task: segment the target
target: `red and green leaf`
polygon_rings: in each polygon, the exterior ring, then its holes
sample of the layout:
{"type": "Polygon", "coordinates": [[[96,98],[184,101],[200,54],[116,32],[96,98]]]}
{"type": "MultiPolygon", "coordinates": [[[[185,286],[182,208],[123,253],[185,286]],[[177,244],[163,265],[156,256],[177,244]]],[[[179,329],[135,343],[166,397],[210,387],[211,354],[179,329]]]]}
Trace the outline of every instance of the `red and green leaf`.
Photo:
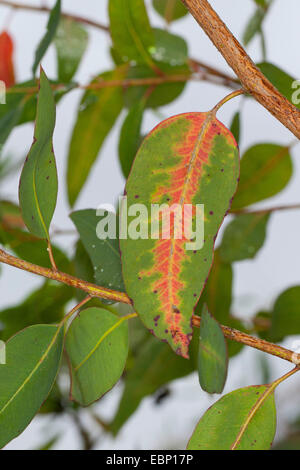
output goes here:
{"type": "Polygon", "coordinates": [[[14,67],[13,62],[13,50],[14,48],[12,39],[10,35],[4,30],[0,35],[0,79],[5,83],[6,87],[10,87],[10,86],[14,85],[15,81],[14,67]]]}
{"type": "Polygon", "coordinates": [[[145,204],[150,215],[152,204],[166,204],[170,207],[174,204],[192,204],[193,208],[188,217],[194,229],[196,204],[204,204],[204,242],[201,250],[188,250],[186,246],[189,241],[184,235],[181,240],[174,237],[174,218],[171,217],[170,231],[171,239],[150,239],[150,217],[146,222],[149,238],[134,240],[129,238],[120,240],[124,281],[126,289],[142,321],[157,337],[168,342],[178,354],[188,358],[188,350],[192,335],[192,326],[191,321],[194,308],[203,289],[212,264],[214,242],[220,225],[229,207],[237,186],[239,171],[239,159],[237,145],[231,133],[222,123],[217,120],[213,112],[207,113],[186,113],[168,119],[159,124],[144,140],[136,157],[126,187],[128,207],[135,203],[145,204]]]}

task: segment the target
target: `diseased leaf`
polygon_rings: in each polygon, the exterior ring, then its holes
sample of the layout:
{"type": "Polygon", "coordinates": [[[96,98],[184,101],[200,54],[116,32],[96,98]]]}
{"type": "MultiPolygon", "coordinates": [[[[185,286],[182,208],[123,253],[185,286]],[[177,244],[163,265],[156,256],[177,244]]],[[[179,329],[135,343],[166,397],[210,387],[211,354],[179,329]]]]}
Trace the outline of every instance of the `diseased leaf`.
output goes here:
{"type": "Polygon", "coordinates": [[[275,303],[271,316],[271,326],[270,333],[272,340],[277,342],[282,341],[285,336],[300,334],[300,286],[293,286],[280,294],[275,303]]]}
{"type": "Polygon", "coordinates": [[[61,12],[61,0],[57,0],[50,14],[49,19],[47,26],[47,30],[44,36],[39,44],[35,53],[35,57],[34,62],[32,69],[33,75],[35,75],[37,68],[51,43],[54,38],[59,24],[61,12]]]}
{"type": "Polygon", "coordinates": [[[109,6],[110,28],[113,46],[124,61],[129,61],[133,60],[139,63],[144,63],[152,67],[153,63],[150,55],[151,50],[154,46],[154,37],[152,29],[150,25],[146,9],[144,4],[144,0],[109,0],[109,6]]]}
{"type": "Polygon", "coordinates": [[[246,151],[241,160],[241,166],[240,179],[238,189],[232,204],[232,209],[239,209],[250,205],[273,196],[281,191],[288,183],[292,175],[293,170],[291,157],[288,147],[284,147],[276,144],[267,143],[265,144],[258,144],[251,147],[246,151]]]}
{"type": "Polygon", "coordinates": [[[38,237],[43,238],[49,238],[48,230],[53,216],[56,204],[58,186],[56,164],[53,149],[52,137],[54,132],[56,111],[55,110],[55,103],[50,84],[43,70],[41,68],[40,85],[40,89],[37,110],[36,122],[33,143],[24,165],[20,180],[19,195],[20,205],[22,212],[23,219],[29,230],[38,237]]]}
{"type": "Polygon", "coordinates": [[[6,347],[6,364],[0,366],[0,448],[19,435],[28,425],[47,397],[54,383],[60,364],[63,347],[63,327],[59,327],[47,325],[36,325],[23,330],[8,341],[6,347]]]}
{"type": "Polygon", "coordinates": [[[7,87],[11,87],[15,82],[15,78],[13,60],[13,54],[14,48],[13,41],[11,37],[7,31],[3,31],[0,35],[0,81],[3,81],[7,87]]]}
{"type": "MultiPolygon", "coordinates": [[[[167,345],[151,336],[141,342],[141,346],[137,352],[136,358],[133,366],[127,373],[125,379],[125,386],[119,406],[115,416],[110,426],[111,430],[115,436],[129,418],[136,410],[144,397],[151,395],[157,391],[163,386],[176,379],[187,375],[191,373],[195,370],[196,357],[197,353],[191,354],[191,359],[188,361],[180,357],[175,355],[167,345]]],[[[138,320],[132,320],[133,323],[138,320]]],[[[197,348],[197,341],[195,345],[197,348]]]]}
{"type": "MultiPolygon", "coordinates": [[[[191,318],[196,303],[203,289],[212,263],[214,240],[236,188],[239,169],[239,159],[237,145],[231,133],[215,118],[213,113],[188,113],[172,117],[162,122],[144,139],[135,159],[126,187],[128,207],[138,202],[139,218],[138,213],[129,215],[127,222],[131,233],[128,238],[120,240],[121,255],[125,288],[134,305],[135,309],[146,326],[159,338],[167,341],[178,354],[188,358],[188,348],[192,335],[191,318]],[[172,216],[170,227],[170,238],[165,227],[163,230],[164,240],[159,229],[161,215],[157,210],[151,215],[151,204],[163,204],[164,218],[169,217],[168,210],[173,204],[177,204],[176,233],[174,234],[174,217],[172,216]],[[187,204],[185,225],[187,230],[180,233],[181,225],[178,221],[183,208],[187,204]],[[195,226],[196,216],[198,221],[196,241],[194,233],[187,238],[188,224],[195,226]],[[205,242],[202,229],[202,216],[204,216],[205,242]],[[199,206],[196,213],[196,204],[204,205],[204,214],[202,214],[203,206],[199,206]],[[150,227],[152,220],[152,234],[150,227]]],[[[126,236],[127,230],[123,224],[122,238],[126,236]]]]}
{"type": "Polygon", "coordinates": [[[187,447],[188,450],[268,450],[271,446],[275,435],[276,427],[276,413],[274,397],[274,392],[271,386],[261,385],[263,386],[253,386],[236,390],[224,396],[208,409],[197,425],[187,447]]]}
{"type": "MultiPolygon", "coordinates": [[[[113,126],[123,107],[122,87],[105,87],[101,89],[88,90],[82,98],[71,140],[69,149],[68,160],[67,180],[69,203],[73,206],[82,188],[97,157],[103,143],[113,126]]],[[[103,73],[91,83],[96,83],[102,80],[121,80],[125,78],[127,67],[122,66],[113,71],[103,73]]]]}
{"type": "MultiPolygon", "coordinates": [[[[87,209],[71,213],[71,218],[77,229],[80,235],[80,238],[92,262],[95,280],[98,285],[119,291],[124,291],[124,286],[123,282],[117,228],[116,229],[116,239],[111,238],[101,239],[97,236],[98,230],[98,225],[104,217],[97,216],[96,209],[87,209]]],[[[109,213],[109,217],[113,217],[117,222],[116,215],[112,213],[109,213]]]]}
{"type": "Polygon", "coordinates": [[[120,134],[119,145],[119,159],[122,171],[125,178],[128,178],[133,161],[138,149],[141,139],[141,130],[142,122],[146,101],[146,99],[143,99],[132,106],[127,115],[122,126],[120,134]]]}
{"type": "Polygon", "coordinates": [[[222,393],[226,381],[228,365],[228,358],[226,342],[221,328],[218,323],[209,312],[206,306],[205,306],[202,313],[200,327],[199,345],[198,366],[199,381],[202,388],[205,391],[212,394],[217,393],[222,393]]]}
{"type": "Polygon", "coordinates": [[[270,213],[259,213],[245,214],[240,214],[226,227],[220,248],[220,255],[223,261],[230,263],[241,260],[254,258],[264,243],[266,236],[266,230],[270,215],[270,213]]]}
{"type": "Polygon", "coordinates": [[[112,388],[119,379],[124,369],[128,353],[128,322],[126,317],[118,317],[104,309],[94,308],[89,308],[80,312],[80,315],[73,320],[66,337],[66,350],[69,357],[69,361],[72,378],[72,382],[71,395],[73,399],[85,406],[90,404],[99,398],[112,388]]]}
{"type": "Polygon", "coordinates": [[[177,20],[185,16],[189,12],[183,4],[181,0],[152,0],[153,6],[158,13],[165,19],[167,23],[177,20]]]}
{"type": "Polygon", "coordinates": [[[64,83],[70,82],[77,70],[88,45],[88,34],[84,28],[77,22],[69,18],[61,18],[59,25],[56,32],[55,41],[57,56],[58,79],[64,83]]]}

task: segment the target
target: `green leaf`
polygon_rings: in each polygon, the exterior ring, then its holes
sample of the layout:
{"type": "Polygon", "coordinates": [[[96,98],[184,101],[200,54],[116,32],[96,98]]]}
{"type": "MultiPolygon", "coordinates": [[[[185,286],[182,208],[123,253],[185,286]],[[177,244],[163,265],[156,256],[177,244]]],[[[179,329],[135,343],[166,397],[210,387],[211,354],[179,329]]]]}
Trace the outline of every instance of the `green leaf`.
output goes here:
{"type": "MultiPolygon", "coordinates": [[[[174,101],[183,91],[186,85],[186,82],[179,81],[181,82],[164,83],[157,86],[155,88],[151,93],[147,100],[146,107],[151,108],[157,108],[168,104],[174,101]]],[[[132,86],[127,89],[124,96],[126,106],[130,108],[139,101],[142,100],[146,93],[149,86],[143,85],[145,86],[132,86]]],[[[137,65],[135,66],[131,66],[128,71],[127,78],[131,79],[138,78],[150,78],[157,77],[156,73],[148,67],[144,65],[137,65]]],[[[162,72],[167,75],[190,75],[190,71],[188,65],[174,66],[161,62],[159,66],[162,72]]]]}
{"type": "Polygon", "coordinates": [[[147,64],[152,68],[153,62],[150,55],[151,50],[154,46],[154,37],[152,29],[150,25],[146,9],[144,4],[144,0],[110,0],[109,3],[110,30],[114,48],[123,59],[125,61],[134,61],[147,64]]]}
{"type": "Polygon", "coordinates": [[[69,18],[61,18],[59,25],[56,32],[55,41],[57,56],[58,79],[64,83],[67,83],[71,81],[77,70],[88,45],[88,34],[84,28],[77,22],[69,18]]]}
{"type": "Polygon", "coordinates": [[[63,327],[59,327],[47,325],[34,325],[22,331],[9,340],[6,346],[6,364],[0,366],[0,444],[1,448],[18,435],[26,428],[47,397],[54,383],[60,364],[63,347],[63,327]]]}
{"type": "Polygon", "coordinates": [[[214,317],[221,323],[228,324],[232,299],[233,270],[230,264],[224,262],[220,256],[219,250],[215,250],[214,255],[214,259],[212,269],[211,269],[207,283],[196,307],[195,314],[201,315],[203,309],[203,305],[206,304],[210,312],[214,312],[214,317]]]}
{"type": "Polygon", "coordinates": [[[119,145],[119,159],[123,174],[127,180],[133,161],[136,154],[141,141],[141,129],[146,100],[143,100],[139,101],[131,107],[123,123],[120,134],[119,145]]]}
{"type": "Polygon", "coordinates": [[[200,327],[199,345],[198,366],[199,381],[203,390],[211,394],[218,393],[222,393],[225,385],[227,375],[228,363],[227,345],[221,328],[219,324],[209,312],[206,306],[205,306],[202,313],[200,327]]]}
{"type": "Polygon", "coordinates": [[[262,24],[265,17],[266,11],[266,9],[262,8],[259,6],[255,11],[253,15],[248,22],[246,26],[245,30],[243,34],[243,42],[246,46],[247,45],[249,44],[256,34],[261,32],[262,24]]]}
{"type": "Polygon", "coordinates": [[[293,86],[295,79],[280,68],[271,63],[264,62],[257,64],[257,65],[262,72],[272,83],[278,90],[282,94],[299,109],[300,109],[299,93],[293,86]],[[295,100],[293,97],[294,93],[297,95],[295,100]]]}
{"type": "MultiPolygon", "coordinates": [[[[194,371],[196,358],[194,357],[188,361],[174,354],[166,344],[150,336],[147,340],[142,342],[142,347],[138,350],[136,359],[132,368],[127,372],[125,380],[125,386],[119,406],[110,428],[115,436],[129,418],[136,410],[144,397],[151,395],[168,383],[178,378],[186,376],[194,371]]],[[[138,320],[131,320],[133,322],[138,320]]],[[[197,348],[197,341],[195,345],[197,348]]],[[[196,354],[190,356],[196,356],[196,354]]]]}
{"type": "Polygon", "coordinates": [[[97,400],[114,386],[121,376],[124,369],[128,353],[128,324],[127,317],[119,318],[106,310],[97,308],[89,308],[82,311],[73,321],[68,331],[66,339],[66,349],[69,359],[72,381],[71,395],[73,399],[85,406],[97,400]]]}
{"type": "MultiPolygon", "coordinates": [[[[105,139],[111,130],[123,107],[123,96],[121,87],[105,87],[101,89],[88,90],[82,98],[78,113],[69,148],[67,177],[68,195],[70,204],[73,206],[87,178],[105,139]]],[[[125,78],[127,68],[122,66],[113,71],[103,73],[91,83],[96,83],[102,80],[121,80],[125,78]]]]}
{"type": "Polygon", "coordinates": [[[56,165],[52,140],[55,124],[55,103],[50,84],[43,70],[41,68],[40,85],[40,89],[37,110],[36,122],[34,134],[34,140],[30,151],[26,159],[20,179],[19,196],[23,219],[29,230],[38,237],[49,239],[49,235],[48,231],[54,212],[56,204],[58,186],[56,165]]]}
{"type": "Polygon", "coordinates": [[[264,243],[266,236],[266,230],[270,215],[270,213],[259,213],[240,214],[226,227],[220,248],[220,255],[223,261],[230,263],[241,260],[254,258],[264,243]]]}
{"type": "Polygon", "coordinates": [[[230,130],[238,144],[240,143],[241,127],[241,122],[240,124],[241,119],[240,116],[240,112],[236,112],[233,117],[230,127],[230,130]]]}
{"type": "Polygon", "coordinates": [[[263,144],[258,144],[251,147],[246,151],[241,160],[241,164],[240,179],[238,189],[233,201],[232,209],[239,209],[271,197],[283,190],[288,183],[292,175],[293,170],[292,161],[288,147],[284,147],[276,144],[267,143],[263,144]]]}
{"type": "Polygon", "coordinates": [[[33,63],[32,69],[33,75],[35,75],[37,68],[45,54],[47,50],[55,36],[59,24],[61,13],[61,0],[57,0],[55,5],[52,10],[50,14],[49,19],[47,26],[47,30],[44,36],[39,44],[35,54],[34,65],[33,63]]]}
{"type": "Polygon", "coordinates": [[[300,286],[293,286],[280,294],[275,303],[271,316],[271,328],[270,332],[272,340],[277,342],[282,340],[286,336],[300,334],[300,316],[299,312],[300,300],[300,286]]]}
{"type": "MultiPolygon", "coordinates": [[[[124,291],[124,287],[122,275],[121,261],[120,256],[118,234],[116,229],[116,239],[111,238],[100,239],[97,234],[97,229],[99,222],[104,218],[99,216],[98,217],[95,209],[88,209],[71,213],[71,218],[77,229],[80,235],[80,238],[92,262],[96,284],[115,290],[124,291]]],[[[117,221],[116,215],[112,213],[109,213],[108,217],[112,217],[117,221]]]]}
{"type": "MultiPolygon", "coordinates": [[[[172,117],[162,122],[144,139],[135,159],[126,187],[128,207],[138,202],[137,214],[125,213],[128,231],[124,223],[120,245],[124,282],[126,291],[133,302],[134,308],[148,329],[153,331],[157,337],[168,342],[173,349],[184,357],[188,357],[188,349],[192,334],[191,319],[192,313],[205,284],[212,263],[214,242],[218,231],[236,188],[239,169],[239,159],[237,145],[230,131],[210,113],[188,113],[172,117]],[[196,222],[196,204],[202,204],[198,209],[198,222],[197,235],[187,238],[184,234],[183,227],[178,223],[176,227],[182,227],[182,234],[174,234],[174,216],[171,220],[169,209],[175,204],[177,209],[176,221],[181,214],[183,220],[183,207],[189,203],[194,209],[190,213],[190,222],[196,222]],[[170,222],[170,235],[161,236],[160,222],[162,209],[170,222]],[[205,242],[204,234],[199,226],[201,220],[205,221],[205,242]],[[154,213],[152,204],[156,204],[157,213],[154,213]],[[203,219],[201,213],[201,207],[204,209],[203,219]]],[[[184,224],[187,230],[187,217],[184,224]]]]}
{"type": "Polygon", "coordinates": [[[187,44],[185,40],[179,36],[172,34],[167,31],[160,29],[155,28],[154,30],[155,43],[155,47],[152,52],[152,57],[155,61],[159,63],[161,62],[166,63],[172,66],[178,66],[186,64],[188,59],[188,48],[187,44]]]}
{"type": "Polygon", "coordinates": [[[268,450],[270,447],[274,438],[276,429],[276,413],[273,388],[269,386],[261,385],[263,386],[253,386],[237,390],[224,396],[208,409],[197,425],[187,447],[188,450],[268,450]]]}
{"type": "Polygon", "coordinates": [[[73,292],[70,287],[62,285],[55,285],[46,281],[43,286],[32,293],[21,303],[15,306],[0,311],[0,339],[7,340],[19,331],[29,326],[36,324],[58,323],[63,317],[65,313],[65,305],[73,298],[73,292]]]}
{"type": "Polygon", "coordinates": [[[153,6],[157,12],[165,19],[167,23],[177,20],[185,16],[189,12],[183,4],[181,0],[152,0],[153,6]]]}

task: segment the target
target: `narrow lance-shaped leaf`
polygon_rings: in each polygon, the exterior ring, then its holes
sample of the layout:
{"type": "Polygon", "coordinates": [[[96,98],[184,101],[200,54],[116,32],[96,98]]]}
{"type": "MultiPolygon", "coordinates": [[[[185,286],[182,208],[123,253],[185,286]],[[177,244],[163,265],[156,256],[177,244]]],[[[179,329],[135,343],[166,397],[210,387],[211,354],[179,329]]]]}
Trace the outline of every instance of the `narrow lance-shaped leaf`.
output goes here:
{"type": "Polygon", "coordinates": [[[62,18],[57,29],[55,39],[55,43],[57,55],[58,79],[66,83],[70,81],[75,74],[83,56],[88,44],[88,34],[84,28],[77,22],[69,18],[62,18]]]}
{"type": "Polygon", "coordinates": [[[274,396],[274,391],[273,386],[263,385],[261,386],[253,386],[237,390],[226,395],[209,408],[200,420],[196,427],[187,447],[188,450],[268,450],[271,446],[275,435],[276,427],[276,412],[274,396]]]}
{"type": "Polygon", "coordinates": [[[209,393],[222,393],[226,381],[228,365],[228,355],[226,342],[221,327],[209,312],[206,306],[204,306],[201,318],[199,344],[198,367],[199,381],[202,388],[209,393]]]}
{"type": "Polygon", "coordinates": [[[8,341],[6,348],[6,364],[0,365],[0,449],[17,436],[26,428],[47,397],[54,383],[60,363],[63,347],[63,327],[59,327],[47,325],[34,325],[22,331],[8,341]]]}
{"type": "MultiPolygon", "coordinates": [[[[104,87],[103,89],[95,90],[88,90],[84,95],[81,101],[75,126],[73,131],[69,149],[67,176],[68,196],[70,204],[73,206],[88,176],[92,166],[96,159],[103,143],[113,126],[123,107],[123,96],[121,87],[104,87]]],[[[94,83],[103,80],[121,80],[125,78],[127,67],[122,65],[113,71],[103,73],[92,82],[94,83]]]]}
{"type": "Polygon", "coordinates": [[[37,68],[45,54],[47,50],[55,36],[55,34],[59,24],[61,13],[61,0],[57,0],[57,1],[50,14],[49,19],[47,26],[47,30],[44,36],[39,44],[35,54],[34,65],[33,63],[32,69],[33,75],[35,75],[37,68]]]}
{"type": "Polygon", "coordinates": [[[68,331],[66,339],[66,350],[69,357],[69,361],[72,380],[71,397],[78,402],[84,405],[88,405],[98,399],[115,385],[121,376],[125,366],[128,352],[128,324],[127,317],[120,318],[106,310],[94,307],[83,310],[73,321],[68,331]]]}
{"type": "Polygon", "coordinates": [[[126,187],[128,207],[138,202],[141,215],[133,220],[131,216],[127,219],[130,235],[126,238],[126,229],[124,221],[126,217],[124,206],[122,211],[123,223],[120,243],[123,274],[126,290],[143,322],[158,338],[166,340],[178,354],[188,358],[188,349],[192,334],[191,318],[194,308],[203,289],[212,263],[214,242],[220,225],[230,205],[231,200],[236,189],[239,170],[239,157],[236,143],[231,133],[216,119],[214,111],[206,113],[188,113],[172,117],[159,124],[144,140],[134,162],[126,187]],[[165,218],[171,219],[170,232],[166,229],[169,224],[164,224],[161,232],[159,226],[162,212],[165,218]],[[173,204],[177,204],[177,216],[171,218],[170,214],[173,204]],[[188,228],[194,228],[197,222],[197,228],[192,235],[188,228]],[[164,204],[160,211],[153,204],[159,205],[164,204]],[[185,218],[185,231],[182,223],[185,218]]]}
{"type": "MultiPolygon", "coordinates": [[[[13,41],[10,35],[4,30],[0,35],[0,81],[3,81],[7,87],[12,86],[15,82],[14,68],[13,61],[13,41]]],[[[0,96],[0,104],[4,104],[2,102],[0,96]]]]}
{"type": "Polygon", "coordinates": [[[58,186],[56,164],[53,149],[52,137],[54,131],[56,114],[54,99],[50,84],[43,70],[41,68],[40,83],[40,88],[37,108],[37,112],[33,143],[24,165],[20,179],[19,196],[23,219],[29,230],[38,237],[43,238],[49,238],[48,232],[50,223],[52,219],[56,204],[58,186]]]}
{"type": "Polygon", "coordinates": [[[240,112],[236,112],[233,117],[230,128],[230,130],[238,144],[240,143],[241,125],[240,120],[241,120],[240,116],[240,112]]]}
{"type": "Polygon", "coordinates": [[[150,53],[154,45],[154,36],[149,21],[146,9],[144,4],[144,0],[109,0],[110,31],[114,47],[122,58],[127,61],[134,60],[140,63],[145,63],[151,66],[153,65],[150,53]]]}

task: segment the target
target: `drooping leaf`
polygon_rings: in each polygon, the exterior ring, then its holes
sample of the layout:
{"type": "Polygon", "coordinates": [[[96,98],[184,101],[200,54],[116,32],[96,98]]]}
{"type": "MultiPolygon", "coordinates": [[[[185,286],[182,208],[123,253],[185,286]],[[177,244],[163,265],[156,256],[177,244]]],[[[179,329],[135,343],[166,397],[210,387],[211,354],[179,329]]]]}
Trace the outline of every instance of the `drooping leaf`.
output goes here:
{"type": "Polygon", "coordinates": [[[262,24],[264,20],[266,13],[266,9],[262,8],[263,7],[258,6],[248,22],[246,26],[245,30],[243,34],[243,44],[248,45],[255,36],[257,33],[261,33],[262,24]]]}
{"type": "Polygon", "coordinates": [[[228,358],[226,342],[221,328],[219,324],[209,312],[206,306],[205,306],[202,313],[200,327],[199,345],[198,366],[199,381],[202,389],[212,394],[215,393],[222,393],[226,381],[228,365],[228,358]]]}
{"type": "Polygon", "coordinates": [[[77,22],[69,18],[61,18],[59,25],[56,32],[55,41],[57,56],[58,79],[64,83],[70,82],[77,70],[88,45],[88,34],[84,28],[77,22]]]}
{"type": "Polygon", "coordinates": [[[57,0],[49,16],[49,20],[47,26],[47,30],[45,34],[39,44],[36,50],[35,55],[34,63],[32,67],[32,72],[34,76],[39,65],[47,50],[54,38],[59,24],[61,13],[61,0],[57,0]]]}
{"type": "Polygon", "coordinates": [[[204,304],[206,304],[210,312],[214,312],[214,316],[218,322],[228,325],[232,300],[233,269],[229,263],[225,263],[220,256],[219,249],[215,250],[213,264],[210,272],[209,277],[199,301],[194,312],[201,316],[204,304]]]}
{"type": "Polygon", "coordinates": [[[188,348],[192,334],[191,319],[194,307],[203,289],[212,263],[214,240],[236,188],[239,169],[239,159],[237,145],[231,133],[215,118],[213,113],[188,113],[172,117],[162,122],[145,138],[136,156],[126,187],[128,208],[138,203],[137,211],[141,211],[140,215],[131,213],[127,220],[130,235],[126,238],[127,230],[124,223],[120,243],[124,282],[126,290],[143,322],[158,338],[166,340],[178,354],[188,358],[188,348]],[[164,218],[171,219],[170,233],[163,227],[163,240],[159,229],[161,214],[157,210],[151,215],[151,204],[163,205],[164,218]],[[178,221],[184,206],[189,204],[185,224],[186,229],[198,220],[197,231],[192,235],[187,233],[178,221]],[[168,209],[177,203],[177,216],[171,218],[168,209]],[[204,216],[204,238],[202,230],[202,216],[204,216]],[[201,214],[202,209],[204,204],[204,214],[201,214]]]}
{"type": "MultiPolygon", "coordinates": [[[[295,78],[294,78],[284,71],[279,67],[271,63],[267,62],[262,62],[257,65],[262,72],[272,83],[280,92],[282,94],[300,110],[299,92],[293,86],[294,81],[295,83],[295,78]],[[296,99],[293,98],[294,92],[296,95],[296,99]]],[[[296,87],[299,89],[299,86],[296,87]]]]}
{"type": "Polygon", "coordinates": [[[56,164],[53,149],[52,137],[54,132],[56,112],[54,99],[50,84],[43,70],[41,68],[39,98],[38,100],[36,122],[33,143],[24,165],[20,180],[19,195],[20,204],[23,219],[29,230],[38,237],[43,238],[49,238],[48,230],[53,216],[56,204],[58,186],[56,164]]]}
{"type": "MultiPolygon", "coordinates": [[[[144,397],[151,395],[156,392],[162,387],[175,379],[186,376],[194,371],[196,367],[196,357],[197,353],[191,355],[191,359],[187,361],[180,357],[175,355],[165,343],[159,341],[151,336],[142,342],[133,366],[127,373],[125,379],[125,386],[119,406],[115,416],[110,426],[111,430],[115,436],[127,420],[136,410],[144,397]]],[[[197,348],[197,341],[195,345],[197,348]]]]}
{"type": "Polygon", "coordinates": [[[233,135],[235,139],[238,144],[240,143],[241,126],[240,119],[240,112],[236,112],[233,117],[230,127],[230,130],[233,135]]]}
{"type": "Polygon", "coordinates": [[[165,19],[167,23],[177,20],[185,16],[189,12],[183,4],[181,0],[152,0],[153,6],[158,13],[165,19]]]}
{"type": "Polygon", "coordinates": [[[167,31],[161,29],[155,28],[154,30],[155,46],[152,52],[152,58],[158,63],[166,63],[172,66],[178,66],[186,64],[188,59],[188,48],[187,44],[185,40],[179,36],[172,34],[167,31]]]}
{"type": "Polygon", "coordinates": [[[3,31],[0,35],[0,81],[3,81],[7,87],[11,87],[15,82],[15,78],[13,60],[13,52],[14,48],[13,41],[11,37],[7,31],[3,31]]]}
{"type": "Polygon", "coordinates": [[[47,397],[54,383],[60,363],[63,347],[63,328],[49,325],[36,325],[23,330],[7,342],[6,349],[6,364],[0,366],[0,449],[11,440],[20,434],[28,425],[47,397]]]}
{"type": "Polygon", "coordinates": [[[238,189],[232,204],[232,209],[239,209],[250,205],[273,196],[281,191],[288,183],[292,175],[293,170],[291,157],[289,152],[289,148],[274,144],[267,143],[265,144],[258,144],[251,147],[246,151],[241,160],[241,166],[240,179],[238,189]]]}
{"type": "Polygon", "coordinates": [[[114,49],[117,49],[119,55],[126,61],[134,60],[138,63],[143,63],[147,64],[151,67],[154,65],[150,55],[151,50],[154,46],[154,37],[152,29],[150,25],[146,9],[144,4],[144,0],[109,0],[109,6],[110,28],[114,49]]]}
{"type": "Polygon", "coordinates": [[[281,341],[286,336],[300,334],[300,316],[299,312],[300,306],[300,286],[293,286],[280,294],[276,301],[271,314],[271,328],[270,333],[273,341],[281,341]]]}
{"type": "Polygon", "coordinates": [[[242,214],[238,215],[226,228],[223,236],[222,243],[220,247],[220,255],[223,261],[229,263],[255,257],[257,253],[263,245],[266,237],[266,230],[270,215],[270,213],[262,213],[242,214]]]}
{"type": "Polygon", "coordinates": [[[133,160],[137,152],[141,139],[141,130],[142,122],[146,101],[145,99],[139,101],[135,104],[130,109],[125,119],[121,129],[119,143],[119,159],[123,174],[126,179],[129,175],[133,160]]]}
{"type": "MultiPolygon", "coordinates": [[[[106,88],[89,90],[85,93],[81,101],[76,122],[74,127],[69,149],[67,177],[69,203],[73,206],[88,176],[92,166],[96,159],[103,143],[113,126],[123,107],[123,97],[121,87],[104,87],[106,88]]],[[[113,71],[101,74],[97,79],[93,80],[93,84],[102,80],[122,80],[125,76],[127,68],[123,66],[113,71]]]]}
{"type": "MultiPolygon", "coordinates": [[[[118,233],[116,228],[115,240],[112,238],[100,239],[97,234],[98,225],[101,220],[101,216],[97,216],[96,210],[92,209],[88,209],[71,213],[71,218],[77,229],[80,235],[80,238],[92,262],[95,280],[98,285],[120,291],[124,291],[124,285],[123,281],[119,247],[118,233]]],[[[116,218],[115,214],[109,213],[110,217],[116,218]]]]}
{"type": "Polygon", "coordinates": [[[224,396],[208,409],[198,423],[190,440],[187,449],[193,450],[267,450],[271,447],[274,437],[276,429],[276,413],[274,397],[274,392],[270,386],[263,385],[261,386],[253,386],[236,390],[224,396]]]}
{"type": "Polygon", "coordinates": [[[73,295],[72,289],[67,286],[61,285],[56,285],[46,282],[43,286],[32,293],[20,304],[0,311],[0,338],[5,341],[21,330],[35,324],[49,324],[59,322],[62,318],[65,312],[65,306],[71,299],[73,295]]]}
{"type": "Polygon", "coordinates": [[[126,317],[118,317],[104,309],[94,308],[89,308],[82,311],[75,319],[72,323],[68,331],[66,339],[66,350],[69,357],[70,369],[72,377],[72,385],[71,394],[72,398],[83,405],[88,405],[98,399],[115,385],[121,376],[124,369],[128,353],[128,322],[126,317]]]}

